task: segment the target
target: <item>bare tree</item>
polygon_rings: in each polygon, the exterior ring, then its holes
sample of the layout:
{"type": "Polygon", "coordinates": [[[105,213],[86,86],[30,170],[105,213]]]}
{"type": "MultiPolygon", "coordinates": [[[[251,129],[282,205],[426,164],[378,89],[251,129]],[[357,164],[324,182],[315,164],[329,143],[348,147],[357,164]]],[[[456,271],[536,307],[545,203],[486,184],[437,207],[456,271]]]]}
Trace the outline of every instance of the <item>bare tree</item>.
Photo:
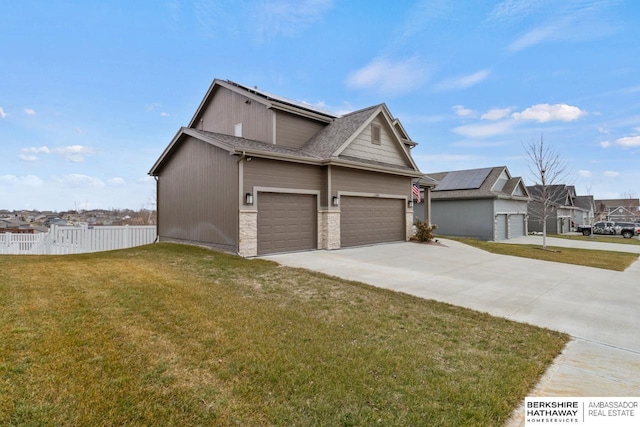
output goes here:
{"type": "Polygon", "coordinates": [[[566,187],[563,182],[567,176],[566,163],[560,157],[554,149],[544,144],[542,135],[539,142],[533,141],[525,147],[529,162],[529,169],[536,188],[530,193],[534,201],[529,206],[533,208],[531,213],[538,217],[542,221],[543,247],[546,250],[547,222],[550,218],[554,217],[560,205],[558,202],[560,194],[566,191],[566,187]]]}

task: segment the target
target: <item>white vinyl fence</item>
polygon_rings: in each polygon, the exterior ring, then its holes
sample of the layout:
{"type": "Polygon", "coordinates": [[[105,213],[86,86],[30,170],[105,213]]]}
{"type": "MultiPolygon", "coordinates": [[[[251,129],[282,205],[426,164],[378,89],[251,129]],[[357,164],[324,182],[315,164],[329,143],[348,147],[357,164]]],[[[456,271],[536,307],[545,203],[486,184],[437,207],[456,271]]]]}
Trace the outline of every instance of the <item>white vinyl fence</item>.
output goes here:
{"type": "Polygon", "coordinates": [[[15,233],[0,233],[0,254],[17,254],[52,255],[86,253],[128,248],[153,243],[156,238],[156,226],[84,226],[80,227],[70,226],[58,226],[52,225],[50,231],[46,233],[31,234],[15,233]]]}

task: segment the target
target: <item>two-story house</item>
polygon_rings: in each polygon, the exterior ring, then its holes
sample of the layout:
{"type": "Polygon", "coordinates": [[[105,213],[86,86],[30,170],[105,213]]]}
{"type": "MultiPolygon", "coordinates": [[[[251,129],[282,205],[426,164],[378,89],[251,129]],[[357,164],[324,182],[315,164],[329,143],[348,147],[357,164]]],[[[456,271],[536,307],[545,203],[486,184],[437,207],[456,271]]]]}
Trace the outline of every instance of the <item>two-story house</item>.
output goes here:
{"type": "Polygon", "coordinates": [[[407,240],[410,236],[413,220],[412,183],[422,176],[409,151],[417,144],[411,140],[398,120],[393,117],[385,104],[376,105],[340,116],[251,87],[216,79],[210,87],[188,126],[181,128],[148,173],[157,178],[158,239],[204,245],[247,256],[289,251],[325,249],[407,240]]]}

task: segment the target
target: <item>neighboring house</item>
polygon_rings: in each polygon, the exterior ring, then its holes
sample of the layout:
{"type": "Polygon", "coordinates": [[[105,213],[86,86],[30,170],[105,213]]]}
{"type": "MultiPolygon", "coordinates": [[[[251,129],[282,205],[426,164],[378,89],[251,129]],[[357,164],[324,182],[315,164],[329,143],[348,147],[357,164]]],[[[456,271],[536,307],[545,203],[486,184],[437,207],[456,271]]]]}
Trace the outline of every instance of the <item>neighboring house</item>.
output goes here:
{"type": "Polygon", "coordinates": [[[0,233],[30,234],[42,232],[48,230],[43,227],[34,226],[30,223],[14,219],[4,218],[0,218],[0,233]]]}
{"type": "Polygon", "coordinates": [[[289,251],[324,249],[406,240],[410,237],[413,217],[412,183],[422,176],[409,151],[415,144],[383,103],[338,117],[307,104],[291,100],[232,82],[215,79],[188,126],[180,129],[149,172],[157,181],[158,233],[160,240],[200,244],[247,256],[289,251]]]}
{"type": "Polygon", "coordinates": [[[576,226],[581,225],[593,225],[595,218],[595,203],[594,199],[592,195],[588,195],[586,196],[576,196],[574,199],[574,204],[577,209],[574,212],[574,218],[573,220],[576,226]]]}
{"type": "Polygon", "coordinates": [[[596,200],[596,216],[599,221],[618,221],[623,222],[636,221],[640,220],[640,199],[626,198],[628,199],[610,199],[596,200]]]}
{"type": "Polygon", "coordinates": [[[527,235],[527,204],[530,199],[527,189],[520,177],[512,177],[506,166],[435,173],[426,174],[438,183],[431,191],[431,222],[437,226],[436,233],[444,235],[473,237],[484,240],[503,240],[527,235]]]}
{"type": "MultiPolygon", "coordinates": [[[[577,212],[583,210],[575,205],[574,201],[576,197],[575,187],[562,184],[557,185],[548,185],[547,190],[549,207],[547,219],[547,233],[560,234],[570,232],[575,225],[581,225],[575,223],[577,212]]],[[[543,232],[542,188],[541,184],[527,187],[532,200],[529,204],[529,213],[528,228],[530,232],[543,232]]]]}

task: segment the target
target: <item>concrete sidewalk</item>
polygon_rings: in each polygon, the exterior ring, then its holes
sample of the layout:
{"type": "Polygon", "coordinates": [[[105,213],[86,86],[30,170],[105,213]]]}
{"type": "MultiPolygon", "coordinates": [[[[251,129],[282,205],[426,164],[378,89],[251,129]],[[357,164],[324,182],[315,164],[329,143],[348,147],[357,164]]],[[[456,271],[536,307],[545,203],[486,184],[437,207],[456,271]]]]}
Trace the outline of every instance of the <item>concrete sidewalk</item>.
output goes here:
{"type": "MultiPolygon", "coordinates": [[[[640,262],[636,262],[624,272],[620,272],[492,254],[454,241],[441,240],[444,246],[409,243],[399,243],[329,251],[316,251],[274,255],[265,257],[285,265],[306,268],[351,280],[355,280],[421,297],[445,302],[506,318],[568,333],[574,338],[531,394],[541,396],[640,396],[640,332],[640,262]]],[[[508,426],[519,426],[525,421],[516,414],[508,426]]],[[[560,246],[554,241],[575,242],[567,239],[555,239],[547,245],[560,246]]],[[[522,237],[522,243],[529,243],[538,236],[522,237]]],[[[620,250],[638,247],[631,245],[614,245],[620,250]]]]}
{"type": "MultiPolygon", "coordinates": [[[[640,245],[627,244],[607,243],[598,241],[598,236],[594,236],[591,240],[575,240],[553,237],[547,237],[546,242],[547,246],[551,246],[577,248],[612,251],[636,253],[640,254],[640,245]]],[[[541,235],[530,235],[501,241],[499,243],[518,244],[532,244],[541,246],[543,240],[541,235]]],[[[619,236],[619,240],[623,241],[626,240],[619,236]]],[[[638,237],[634,237],[633,240],[638,240],[638,237]]]]}

